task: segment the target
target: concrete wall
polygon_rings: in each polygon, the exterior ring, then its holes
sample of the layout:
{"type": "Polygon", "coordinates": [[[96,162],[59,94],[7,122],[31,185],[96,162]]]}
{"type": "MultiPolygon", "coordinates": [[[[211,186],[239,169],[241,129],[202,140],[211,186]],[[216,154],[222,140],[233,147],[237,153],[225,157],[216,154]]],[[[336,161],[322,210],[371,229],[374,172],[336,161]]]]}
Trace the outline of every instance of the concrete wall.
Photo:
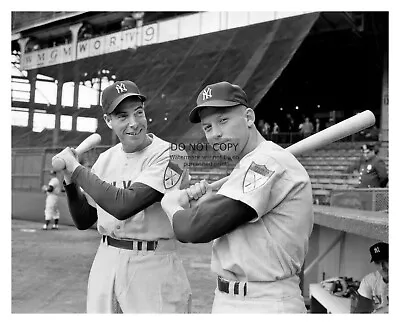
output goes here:
{"type": "MultiPolygon", "coordinates": [[[[12,190],[12,217],[20,219],[44,223],[44,214],[46,194],[41,192],[31,191],[24,191],[12,190]]],[[[63,225],[74,225],[73,221],[70,215],[65,194],[61,194],[59,202],[60,218],[59,223],[63,225]]]]}

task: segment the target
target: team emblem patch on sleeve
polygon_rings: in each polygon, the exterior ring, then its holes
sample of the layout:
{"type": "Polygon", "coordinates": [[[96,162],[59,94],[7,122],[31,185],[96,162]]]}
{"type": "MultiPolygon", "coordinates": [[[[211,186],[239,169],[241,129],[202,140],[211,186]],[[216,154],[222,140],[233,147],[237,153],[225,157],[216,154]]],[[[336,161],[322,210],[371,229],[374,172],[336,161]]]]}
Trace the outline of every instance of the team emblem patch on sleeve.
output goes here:
{"type": "Polygon", "coordinates": [[[264,165],[260,165],[253,162],[252,163],[246,172],[243,182],[243,192],[245,193],[250,192],[260,187],[266,183],[274,173],[274,171],[270,170],[264,165]]]}
{"type": "Polygon", "coordinates": [[[183,171],[179,166],[178,164],[174,163],[170,160],[169,163],[165,170],[164,176],[164,180],[163,181],[165,189],[169,189],[173,187],[177,184],[181,177],[183,173],[183,171]]]}

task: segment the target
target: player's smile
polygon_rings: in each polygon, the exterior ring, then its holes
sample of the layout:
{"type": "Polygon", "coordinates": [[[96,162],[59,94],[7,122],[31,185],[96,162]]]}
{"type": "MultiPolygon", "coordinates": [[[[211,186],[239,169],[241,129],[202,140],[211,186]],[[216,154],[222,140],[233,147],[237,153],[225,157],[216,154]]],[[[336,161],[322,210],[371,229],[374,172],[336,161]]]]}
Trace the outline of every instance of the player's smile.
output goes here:
{"type": "Polygon", "coordinates": [[[129,135],[127,136],[132,136],[136,137],[137,136],[141,133],[143,129],[139,129],[138,131],[134,131],[126,132],[125,134],[129,135]]]}

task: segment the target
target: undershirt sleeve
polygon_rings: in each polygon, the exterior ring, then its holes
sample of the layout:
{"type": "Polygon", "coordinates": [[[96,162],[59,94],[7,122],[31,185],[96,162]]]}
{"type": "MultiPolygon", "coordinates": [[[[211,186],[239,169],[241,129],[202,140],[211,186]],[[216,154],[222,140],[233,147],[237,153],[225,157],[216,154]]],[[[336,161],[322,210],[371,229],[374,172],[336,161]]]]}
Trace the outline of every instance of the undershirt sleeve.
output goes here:
{"type": "Polygon", "coordinates": [[[205,243],[222,236],[234,230],[244,224],[257,217],[257,213],[253,208],[242,202],[218,194],[214,194],[208,199],[204,201],[197,206],[193,208],[178,211],[174,214],[172,223],[175,234],[178,240],[182,242],[199,243],[205,243]]]}
{"type": "Polygon", "coordinates": [[[100,207],[119,220],[125,220],[150,206],[156,202],[160,202],[163,196],[163,194],[148,185],[137,182],[133,183],[128,189],[124,189],[116,187],[102,180],[83,166],[78,166],[72,174],[72,181],[80,186],[100,207]]]}

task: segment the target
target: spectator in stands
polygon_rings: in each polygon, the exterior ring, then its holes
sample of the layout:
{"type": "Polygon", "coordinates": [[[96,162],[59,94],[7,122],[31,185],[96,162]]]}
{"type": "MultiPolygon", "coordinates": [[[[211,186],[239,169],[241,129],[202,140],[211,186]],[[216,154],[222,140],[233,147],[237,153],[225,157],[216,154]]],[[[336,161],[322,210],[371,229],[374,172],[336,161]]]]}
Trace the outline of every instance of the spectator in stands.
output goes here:
{"type": "Polygon", "coordinates": [[[269,123],[265,121],[264,126],[261,133],[264,137],[265,138],[268,140],[269,140],[270,133],[270,129],[271,127],[269,123]]]}
{"type": "Polygon", "coordinates": [[[272,139],[270,139],[274,142],[278,142],[279,132],[280,134],[280,129],[277,123],[278,122],[274,122],[273,124],[272,135],[272,139]]]}
{"type": "Polygon", "coordinates": [[[389,305],[389,244],[382,242],[378,242],[370,247],[369,249],[371,257],[371,262],[373,262],[377,270],[371,273],[370,273],[363,278],[358,289],[357,301],[355,305],[354,313],[388,313],[389,305]]]}
{"type": "Polygon", "coordinates": [[[260,133],[262,133],[263,129],[264,129],[265,121],[262,119],[261,119],[258,121],[257,128],[260,133]]]}
{"type": "Polygon", "coordinates": [[[54,220],[54,225],[53,223],[52,229],[58,230],[58,224],[60,215],[58,206],[59,196],[61,191],[61,187],[59,179],[58,179],[55,171],[50,170],[51,178],[48,184],[43,186],[42,189],[46,194],[46,199],[44,215],[45,213],[45,223],[42,228],[43,230],[47,230],[51,221],[54,220]]]}
{"type": "Polygon", "coordinates": [[[289,133],[291,132],[295,132],[295,123],[293,118],[289,112],[286,116],[286,121],[287,125],[286,126],[289,133]]]}
{"type": "Polygon", "coordinates": [[[302,128],[301,126],[300,132],[303,138],[305,138],[309,136],[313,133],[314,127],[312,123],[310,121],[308,117],[307,116],[302,124],[302,128]]]}
{"type": "Polygon", "coordinates": [[[347,168],[346,172],[349,173],[356,171],[360,173],[358,188],[373,188],[386,187],[388,180],[388,175],[386,165],[382,159],[377,156],[379,149],[375,145],[369,144],[365,144],[361,146],[362,154],[359,160],[352,165],[347,168]]]}
{"type": "Polygon", "coordinates": [[[315,121],[315,133],[316,133],[320,132],[322,128],[320,122],[319,118],[316,118],[315,121]]]}
{"type": "Polygon", "coordinates": [[[326,124],[326,128],[330,127],[335,124],[335,122],[334,118],[330,117],[332,118],[329,118],[329,120],[326,124]]]}

